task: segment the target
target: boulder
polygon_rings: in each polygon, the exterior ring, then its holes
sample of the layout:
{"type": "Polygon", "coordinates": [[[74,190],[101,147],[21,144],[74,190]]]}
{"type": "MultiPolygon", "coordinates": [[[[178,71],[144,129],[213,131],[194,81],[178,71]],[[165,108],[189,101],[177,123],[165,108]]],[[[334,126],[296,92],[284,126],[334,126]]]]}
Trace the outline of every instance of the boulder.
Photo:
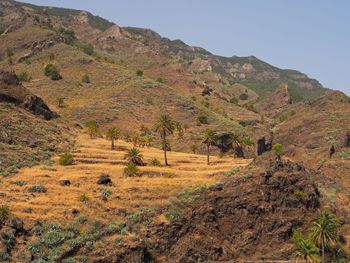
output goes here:
{"type": "Polygon", "coordinates": [[[112,184],[112,180],[110,179],[109,175],[102,174],[99,178],[97,182],[97,184],[102,185],[110,185],[112,184]]]}
{"type": "Polygon", "coordinates": [[[345,136],[344,145],[344,147],[350,147],[350,132],[347,132],[345,136]]]}
{"type": "Polygon", "coordinates": [[[50,109],[40,97],[36,96],[26,89],[21,83],[15,74],[11,72],[0,70],[0,102],[4,102],[11,103],[23,108],[32,113],[36,115],[41,116],[48,121],[59,116],[50,109]]]}
{"type": "Polygon", "coordinates": [[[60,182],[59,182],[61,186],[70,186],[71,184],[70,180],[60,180],[60,182]]]}

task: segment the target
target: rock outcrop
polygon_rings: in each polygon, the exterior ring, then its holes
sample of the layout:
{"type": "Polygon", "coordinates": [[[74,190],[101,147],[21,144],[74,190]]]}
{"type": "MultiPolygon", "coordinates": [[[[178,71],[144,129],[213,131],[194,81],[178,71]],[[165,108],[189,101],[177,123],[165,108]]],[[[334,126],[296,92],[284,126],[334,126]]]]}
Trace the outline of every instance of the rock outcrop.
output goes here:
{"type": "Polygon", "coordinates": [[[0,102],[5,102],[14,104],[27,110],[31,112],[36,115],[40,116],[46,119],[46,120],[50,120],[58,116],[57,114],[50,110],[50,109],[40,97],[34,95],[30,92],[24,87],[23,87],[21,83],[15,74],[7,71],[0,70],[0,102]]]}
{"type": "Polygon", "coordinates": [[[151,244],[152,248],[159,251],[159,255],[167,257],[168,262],[193,262],[243,260],[277,260],[288,259],[291,253],[291,247],[289,242],[293,229],[307,227],[320,205],[320,195],[316,186],[310,178],[309,174],[313,172],[296,163],[284,162],[278,158],[266,163],[266,170],[257,174],[229,180],[223,186],[203,195],[196,205],[185,211],[184,216],[169,226],[159,225],[149,236],[159,238],[151,244]],[[277,248],[271,251],[270,247],[277,248]]]}

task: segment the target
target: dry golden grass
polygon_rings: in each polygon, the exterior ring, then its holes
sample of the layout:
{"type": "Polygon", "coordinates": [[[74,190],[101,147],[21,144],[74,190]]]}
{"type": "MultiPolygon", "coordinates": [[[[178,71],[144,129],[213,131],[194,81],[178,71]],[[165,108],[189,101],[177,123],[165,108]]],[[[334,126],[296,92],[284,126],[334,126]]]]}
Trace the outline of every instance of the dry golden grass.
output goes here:
{"type": "MultiPolygon", "coordinates": [[[[91,139],[86,135],[82,135],[77,138],[79,148],[74,152],[75,164],[71,166],[58,166],[58,157],[54,158],[56,164],[48,165],[42,165],[23,169],[17,174],[9,178],[4,179],[0,192],[3,202],[10,207],[13,213],[29,222],[33,222],[37,220],[46,220],[60,222],[69,221],[73,216],[71,211],[74,207],[79,210],[81,215],[107,221],[118,216],[118,209],[123,208],[130,213],[146,208],[164,206],[168,199],[184,189],[204,185],[209,185],[218,181],[224,172],[234,167],[245,166],[251,161],[241,159],[211,157],[211,166],[206,166],[206,156],[174,152],[169,153],[169,167],[158,167],[148,166],[140,167],[143,174],[141,177],[125,177],[122,172],[126,162],[124,158],[125,150],[133,146],[123,141],[117,141],[117,150],[111,151],[109,141],[102,139],[91,139]],[[96,183],[102,173],[110,175],[113,186],[101,186],[96,183]],[[29,193],[28,188],[42,183],[47,189],[47,193],[29,193]],[[101,189],[110,189],[113,193],[106,201],[102,201],[101,189]],[[77,199],[84,193],[89,197],[89,201],[83,203],[77,199]],[[71,180],[72,186],[61,186],[59,180],[71,180]],[[24,186],[13,185],[15,181],[27,182],[24,186]]],[[[148,164],[154,158],[163,161],[163,151],[153,148],[144,148],[140,150],[148,164]]]]}

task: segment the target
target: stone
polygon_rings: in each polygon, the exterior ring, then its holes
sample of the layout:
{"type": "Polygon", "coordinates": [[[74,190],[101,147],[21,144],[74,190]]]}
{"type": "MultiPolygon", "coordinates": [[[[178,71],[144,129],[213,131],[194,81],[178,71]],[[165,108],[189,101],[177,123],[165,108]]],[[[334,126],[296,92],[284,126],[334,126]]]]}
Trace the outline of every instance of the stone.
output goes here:
{"type": "Polygon", "coordinates": [[[59,182],[61,186],[70,186],[71,184],[70,180],[60,180],[60,182],[59,182]]]}
{"type": "Polygon", "coordinates": [[[102,185],[110,185],[112,184],[112,180],[110,179],[109,175],[102,174],[99,178],[97,182],[97,184],[102,185]]]}

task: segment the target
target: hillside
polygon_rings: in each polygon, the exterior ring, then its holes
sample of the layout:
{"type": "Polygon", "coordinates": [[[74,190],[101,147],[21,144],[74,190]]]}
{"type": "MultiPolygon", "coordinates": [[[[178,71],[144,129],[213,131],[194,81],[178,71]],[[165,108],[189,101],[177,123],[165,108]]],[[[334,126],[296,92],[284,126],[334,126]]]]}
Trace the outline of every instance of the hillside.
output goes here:
{"type": "Polygon", "coordinates": [[[293,230],[299,228],[305,233],[322,211],[332,211],[339,220],[339,241],[327,250],[327,260],[334,256],[347,262],[350,256],[346,255],[350,242],[350,98],[341,92],[326,89],[318,82],[295,70],[280,69],[254,57],[224,57],[213,54],[200,47],[192,47],[180,40],[170,40],[149,29],[119,26],[85,11],[32,5],[9,0],[0,0],[0,176],[0,261],[23,262],[189,262],[240,260],[289,260],[295,249],[292,237],[293,230]],[[174,121],[165,141],[170,166],[163,166],[162,134],[155,130],[155,123],[164,112],[174,121]],[[124,156],[131,147],[137,147],[146,163],[139,166],[137,176],[128,176],[123,173],[129,162],[124,156]],[[211,164],[206,165],[207,141],[203,136],[208,128],[217,133],[210,146],[211,164]],[[119,130],[116,149],[112,150],[106,131],[115,125],[119,130]],[[70,152],[75,159],[73,165],[60,165],[60,154],[70,152]],[[99,128],[94,136],[88,137],[87,121],[96,121],[99,128]]]}

